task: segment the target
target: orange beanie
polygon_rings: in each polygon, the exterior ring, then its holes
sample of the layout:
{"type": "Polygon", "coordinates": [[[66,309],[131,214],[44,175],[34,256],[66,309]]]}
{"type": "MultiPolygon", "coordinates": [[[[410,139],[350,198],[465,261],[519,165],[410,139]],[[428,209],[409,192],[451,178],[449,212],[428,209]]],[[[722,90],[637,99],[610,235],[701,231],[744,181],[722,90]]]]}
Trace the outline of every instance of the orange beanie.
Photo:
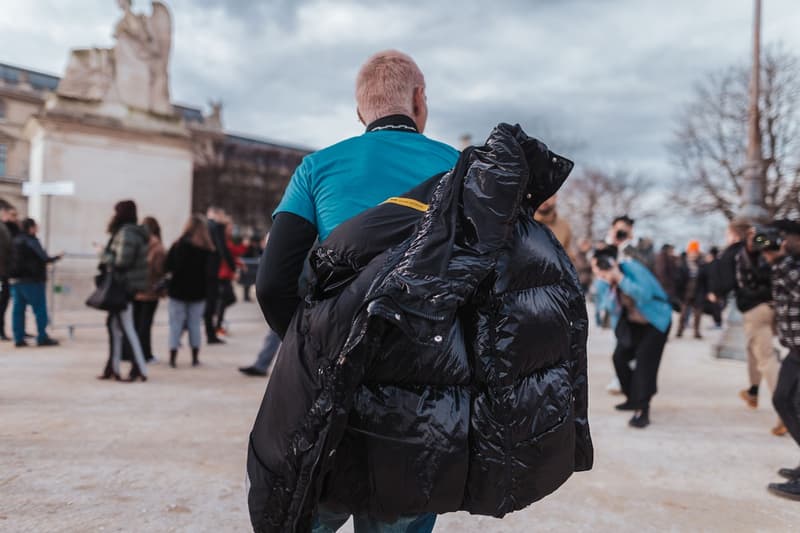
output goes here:
{"type": "Polygon", "coordinates": [[[700,245],[699,241],[695,240],[691,240],[688,244],[686,249],[687,253],[699,253],[700,251],[700,245]]]}

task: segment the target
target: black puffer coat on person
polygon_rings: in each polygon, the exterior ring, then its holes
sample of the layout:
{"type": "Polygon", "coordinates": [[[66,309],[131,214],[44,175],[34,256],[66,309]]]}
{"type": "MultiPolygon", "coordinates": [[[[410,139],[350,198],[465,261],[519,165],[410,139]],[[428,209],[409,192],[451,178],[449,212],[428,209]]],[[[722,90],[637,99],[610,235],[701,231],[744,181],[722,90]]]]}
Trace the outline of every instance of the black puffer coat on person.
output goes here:
{"type": "Polygon", "coordinates": [[[498,517],[526,506],[553,492],[574,472],[592,468],[593,453],[587,417],[586,307],[574,268],[550,230],[532,219],[537,206],[560,187],[573,166],[516,127],[501,123],[491,134],[485,146],[464,151],[455,169],[342,224],[312,252],[310,292],[290,325],[252,432],[248,455],[249,511],[256,532],[308,531],[318,502],[329,509],[368,514],[385,521],[426,512],[442,513],[460,510],[498,517]]]}

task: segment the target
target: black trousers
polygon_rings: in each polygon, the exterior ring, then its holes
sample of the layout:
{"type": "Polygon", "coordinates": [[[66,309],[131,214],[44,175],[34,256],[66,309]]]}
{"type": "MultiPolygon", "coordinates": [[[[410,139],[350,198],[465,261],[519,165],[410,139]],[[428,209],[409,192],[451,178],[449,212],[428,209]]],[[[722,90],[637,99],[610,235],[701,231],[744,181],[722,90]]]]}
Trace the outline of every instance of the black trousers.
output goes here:
{"type": "Polygon", "coordinates": [[[5,317],[10,299],[10,284],[8,278],[0,279],[0,334],[7,337],[7,333],[5,327],[5,317]]]}
{"type": "Polygon", "coordinates": [[[652,398],[657,393],[657,376],[664,348],[668,338],[669,328],[665,334],[649,324],[638,324],[629,322],[623,317],[617,327],[617,345],[613,355],[614,366],[623,392],[629,401],[638,409],[647,408],[652,398]],[[631,360],[636,362],[635,369],[630,368],[631,360]]]}
{"type": "Polygon", "coordinates": [[[153,359],[152,346],[152,336],[151,332],[155,314],[158,306],[158,300],[153,301],[134,301],[133,306],[133,311],[135,328],[140,341],[145,359],[149,361],[153,359]]]}
{"type": "Polygon", "coordinates": [[[216,322],[215,318],[217,314],[219,297],[219,280],[215,279],[207,281],[207,293],[205,310],[204,315],[204,320],[207,338],[209,341],[217,339],[216,330],[216,322]]]}
{"type": "Polygon", "coordinates": [[[787,429],[798,445],[800,445],[800,353],[796,349],[786,357],[781,366],[777,384],[773,396],[773,405],[787,429]]]}

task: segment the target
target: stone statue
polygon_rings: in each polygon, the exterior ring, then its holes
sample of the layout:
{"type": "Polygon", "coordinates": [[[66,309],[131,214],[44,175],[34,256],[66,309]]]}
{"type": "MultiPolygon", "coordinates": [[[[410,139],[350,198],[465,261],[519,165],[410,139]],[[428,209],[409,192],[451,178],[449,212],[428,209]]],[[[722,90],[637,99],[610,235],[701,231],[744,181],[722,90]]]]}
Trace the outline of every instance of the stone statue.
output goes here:
{"type": "Polygon", "coordinates": [[[96,48],[73,50],[66,72],[57,89],[57,93],[61,96],[78,99],[120,103],[129,107],[164,115],[173,115],[173,109],[170,103],[168,81],[168,67],[172,27],[171,16],[165,4],[158,1],[152,1],[152,14],[148,16],[132,12],[131,0],[117,0],[124,14],[114,28],[115,46],[111,49],[96,48]]]}

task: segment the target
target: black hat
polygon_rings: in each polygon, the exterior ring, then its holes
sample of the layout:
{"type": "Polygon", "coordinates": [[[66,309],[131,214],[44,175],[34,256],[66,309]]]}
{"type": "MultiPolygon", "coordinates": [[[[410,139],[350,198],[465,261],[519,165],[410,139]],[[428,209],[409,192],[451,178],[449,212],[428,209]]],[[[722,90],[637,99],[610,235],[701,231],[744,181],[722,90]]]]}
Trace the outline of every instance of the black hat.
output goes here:
{"type": "Polygon", "coordinates": [[[774,227],[786,233],[791,234],[800,235],[800,221],[794,221],[787,219],[779,219],[781,220],[776,220],[770,223],[770,226],[774,227]]]}

